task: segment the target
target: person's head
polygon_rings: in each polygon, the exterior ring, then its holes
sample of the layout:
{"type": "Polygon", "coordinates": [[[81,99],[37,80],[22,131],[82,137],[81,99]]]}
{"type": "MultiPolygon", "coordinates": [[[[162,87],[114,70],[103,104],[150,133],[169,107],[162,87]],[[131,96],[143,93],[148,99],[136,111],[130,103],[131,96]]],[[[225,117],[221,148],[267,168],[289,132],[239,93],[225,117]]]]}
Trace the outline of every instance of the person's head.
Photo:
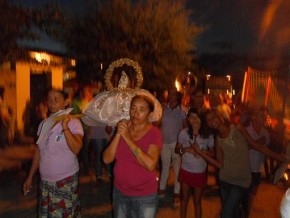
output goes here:
{"type": "Polygon", "coordinates": [[[201,120],[198,115],[197,112],[198,111],[194,108],[190,108],[187,113],[187,118],[188,126],[191,126],[193,130],[197,130],[198,131],[200,129],[201,125],[201,120]]]}
{"type": "Polygon", "coordinates": [[[91,85],[85,85],[82,91],[82,95],[84,99],[85,98],[89,100],[91,100],[93,97],[93,90],[91,85]]]}
{"type": "Polygon", "coordinates": [[[154,111],[154,104],[153,100],[149,97],[145,95],[137,95],[133,97],[131,101],[129,115],[130,113],[130,120],[133,122],[139,122],[137,123],[147,122],[149,117],[150,113],[154,111]]]}
{"type": "Polygon", "coordinates": [[[64,109],[68,106],[69,102],[68,98],[68,94],[61,90],[55,89],[54,88],[50,90],[49,89],[47,101],[49,111],[52,113],[55,113],[60,110],[64,109]]]}
{"type": "Polygon", "coordinates": [[[203,107],[204,103],[204,98],[205,94],[203,89],[201,87],[197,87],[190,95],[190,106],[193,107],[199,108],[203,107]]]}
{"type": "Polygon", "coordinates": [[[262,126],[266,125],[267,122],[268,112],[267,108],[262,107],[259,109],[254,111],[254,113],[252,115],[251,119],[254,125],[256,125],[257,128],[261,128],[262,126]]]}
{"type": "Polygon", "coordinates": [[[209,128],[216,130],[218,130],[221,126],[231,124],[226,122],[225,123],[225,119],[223,117],[218,111],[214,110],[208,110],[205,114],[205,119],[209,128]]]}
{"type": "Polygon", "coordinates": [[[204,112],[198,114],[199,111],[198,108],[190,108],[187,113],[188,132],[191,139],[192,139],[192,133],[197,133],[203,138],[208,138],[212,133],[211,129],[210,129],[205,120],[205,113],[202,113],[204,112]]]}
{"type": "Polygon", "coordinates": [[[181,101],[182,97],[180,91],[179,93],[175,87],[173,87],[169,89],[168,96],[168,101],[170,105],[175,107],[177,105],[181,104],[181,101]]]}
{"type": "Polygon", "coordinates": [[[81,99],[85,99],[89,101],[90,100],[93,98],[93,91],[91,86],[89,85],[85,85],[82,89],[80,93],[81,99]]]}

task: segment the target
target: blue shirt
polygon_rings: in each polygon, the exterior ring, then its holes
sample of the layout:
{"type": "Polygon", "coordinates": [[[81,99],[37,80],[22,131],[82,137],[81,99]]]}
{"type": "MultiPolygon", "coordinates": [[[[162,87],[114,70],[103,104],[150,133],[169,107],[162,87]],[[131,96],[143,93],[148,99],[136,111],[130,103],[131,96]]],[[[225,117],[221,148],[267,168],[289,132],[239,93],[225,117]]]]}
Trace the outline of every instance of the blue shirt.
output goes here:
{"type": "Polygon", "coordinates": [[[179,105],[176,107],[172,109],[171,109],[168,104],[164,109],[163,111],[161,128],[163,139],[163,143],[167,144],[172,143],[177,141],[177,138],[180,131],[183,127],[183,123],[186,118],[186,108],[179,105]]]}

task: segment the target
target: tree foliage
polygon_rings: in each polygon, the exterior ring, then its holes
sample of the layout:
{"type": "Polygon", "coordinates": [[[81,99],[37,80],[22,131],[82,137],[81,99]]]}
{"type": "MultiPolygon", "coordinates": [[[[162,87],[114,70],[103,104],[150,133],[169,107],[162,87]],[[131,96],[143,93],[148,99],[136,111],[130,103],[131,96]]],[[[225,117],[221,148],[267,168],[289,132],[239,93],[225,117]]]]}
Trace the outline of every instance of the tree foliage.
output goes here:
{"type": "Polygon", "coordinates": [[[71,23],[65,39],[67,45],[74,53],[81,69],[83,77],[88,73],[95,73],[101,79],[101,72],[97,69],[101,62],[106,67],[114,60],[126,57],[138,61],[142,68],[144,79],[144,87],[154,90],[162,89],[174,84],[174,80],[177,73],[191,68],[194,56],[195,38],[200,30],[195,24],[189,21],[189,12],[185,7],[185,3],[180,0],[150,0],[133,2],[129,0],[108,0],[104,1],[91,1],[90,4],[97,3],[82,17],[76,17],[71,23]]]}
{"type": "Polygon", "coordinates": [[[22,53],[20,49],[17,44],[17,40],[20,39],[32,37],[29,30],[31,22],[31,14],[29,10],[26,10],[18,6],[8,4],[8,1],[4,0],[0,0],[0,12],[1,16],[0,23],[0,63],[10,59],[16,58],[18,56],[22,53]]]}
{"type": "Polygon", "coordinates": [[[60,4],[56,2],[52,2],[44,5],[42,7],[36,8],[33,10],[32,17],[32,22],[40,29],[51,37],[56,39],[60,39],[63,34],[63,30],[66,25],[66,20],[64,11],[62,11],[62,8],[60,4]]]}
{"type": "Polygon", "coordinates": [[[39,34],[33,29],[38,28],[51,35],[52,36],[57,37],[57,33],[60,33],[59,28],[60,26],[64,26],[64,18],[61,12],[59,5],[55,3],[51,3],[47,4],[40,8],[30,8],[14,4],[6,0],[0,0],[0,12],[1,16],[0,23],[0,63],[9,60],[14,60],[18,58],[25,58],[26,55],[25,48],[22,48],[19,42],[22,40],[36,40],[40,38],[39,34]]]}

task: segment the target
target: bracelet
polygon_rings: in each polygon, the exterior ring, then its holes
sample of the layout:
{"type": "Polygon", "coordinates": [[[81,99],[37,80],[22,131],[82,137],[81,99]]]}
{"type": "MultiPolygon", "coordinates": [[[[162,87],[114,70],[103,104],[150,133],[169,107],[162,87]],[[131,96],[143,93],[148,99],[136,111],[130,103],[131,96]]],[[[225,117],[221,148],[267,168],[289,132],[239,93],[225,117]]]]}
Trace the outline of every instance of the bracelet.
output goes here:
{"type": "Polygon", "coordinates": [[[138,157],[141,152],[142,154],[142,151],[140,147],[138,147],[133,151],[135,152],[133,152],[135,157],[138,157]]]}
{"type": "Polygon", "coordinates": [[[183,147],[181,147],[179,151],[181,155],[184,154],[183,147]]]}
{"type": "Polygon", "coordinates": [[[68,130],[70,129],[68,127],[67,129],[63,129],[62,132],[63,133],[68,130]]]}

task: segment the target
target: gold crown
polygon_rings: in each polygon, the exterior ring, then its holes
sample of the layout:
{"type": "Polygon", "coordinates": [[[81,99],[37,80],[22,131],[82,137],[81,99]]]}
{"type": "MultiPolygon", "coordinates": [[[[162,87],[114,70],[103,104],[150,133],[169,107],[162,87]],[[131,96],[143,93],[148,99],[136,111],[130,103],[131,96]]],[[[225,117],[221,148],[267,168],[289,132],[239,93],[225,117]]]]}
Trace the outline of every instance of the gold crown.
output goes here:
{"type": "MultiPolygon", "coordinates": [[[[140,65],[137,62],[127,58],[121,58],[111,63],[106,71],[105,77],[105,84],[108,90],[111,91],[118,89],[114,87],[111,81],[112,76],[114,72],[115,68],[121,67],[126,64],[127,65],[135,70],[136,74],[136,78],[137,82],[135,87],[133,88],[138,89],[142,86],[143,81],[143,77],[142,72],[140,65]]],[[[125,88],[128,89],[130,88],[125,88]]]]}

